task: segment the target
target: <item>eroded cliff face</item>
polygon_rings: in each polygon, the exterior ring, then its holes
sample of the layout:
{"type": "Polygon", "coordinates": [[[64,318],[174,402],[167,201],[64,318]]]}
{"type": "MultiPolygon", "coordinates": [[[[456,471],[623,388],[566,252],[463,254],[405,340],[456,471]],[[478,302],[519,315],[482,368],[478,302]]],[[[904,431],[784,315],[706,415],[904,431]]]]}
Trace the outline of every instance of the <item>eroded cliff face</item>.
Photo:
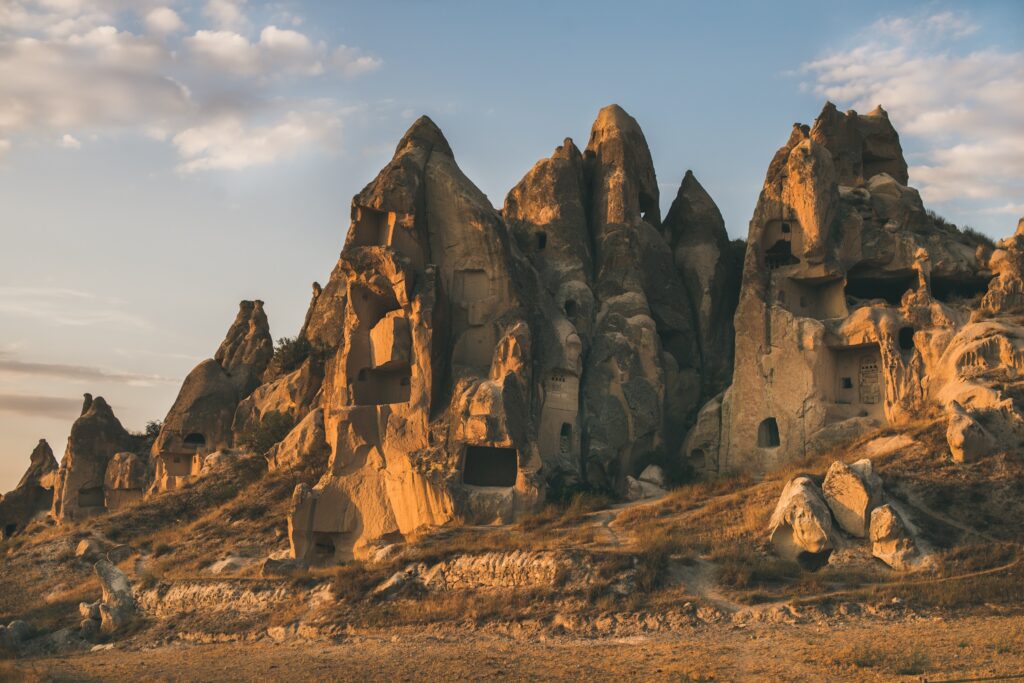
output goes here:
{"type": "MultiPolygon", "coordinates": [[[[201,471],[204,456],[220,449],[231,448],[236,440],[232,429],[239,406],[260,384],[262,376],[274,352],[272,339],[262,301],[241,301],[238,313],[214,357],[203,361],[188,374],[175,401],[164,420],[151,452],[155,465],[153,492],[172,490],[179,487],[201,471]]],[[[239,420],[246,425],[244,417],[239,420]]]]}
{"type": "MultiPolygon", "coordinates": [[[[362,557],[424,525],[441,525],[457,517],[469,523],[509,522],[551,494],[581,484],[619,491],[653,459],[674,457],[707,389],[721,384],[702,380],[697,321],[678,266],[691,250],[728,243],[723,224],[703,218],[718,211],[704,192],[686,190],[695,207],[679,221],[679,258],[661,231],[657,183],[649,151],[638,124],[618,106],[601,110],[584,154],[567,138],[550,157],[539,161],[510,192],[500,213],[460,170],[442,132],[425,116],[416,122],[399,143],[393,159],[353,201],[349,233],[340,259],[325,287],[317,286],[301,334],[324,364],[324,379],[315,403],[322,412],[323,446],[331,452],[328,470],[316,487],[296,489],[289,524],[294,555],[310,562],[362,557]]],[[[273,462],[296,462],[320,448],[316,418],[302,425],[272,451],[273,462]]],[[[706,282],[708,339],[720,334],[722,305],[706,282]]],[[[713,267],[711,276],[727,286],[728,275],[713,267]]]]}
{"type": "Polygon", "coordinates": [[[52,506],[54,489],[58,481],[58,464],[49,445],[45,439],[41,439],[30,455],[30,465],[14,490],[0,496],[0,538],[8,538],[20,531],[32,520],[49,512],[52,506]]]}
{"type": "Polygon", "coordinates": [[[1019,419],[1006,392],[978,380],[975,347],[991,348],[1004,368],[1019,347],[1020,328],[1007,320],[996,322],[984,319],[1003,308],[1016,306],[1020,258],[1013,239],[995,253],[983,241],[937,222],[925,212],[918,192],[908,186],[898,137],[881,107],[867,115],[840,114],[829,103],[812,128],[796,125],[786,145],[773,158],[750,227],[737,317],[734,379],[720,406],[706,408],[699,426],[688,437],[687,447],[707,459],[709,471],[751,470],[763,471],[831,446],[840,435],[847,437],[872,426],[906,423],[932,410],[951,409],[954,401],[1003,425],[998,430],[1014,432],[1019,419]],[[1000,273],[979,311],[979,300],[993,278],[993,263],[1000,273]]]}

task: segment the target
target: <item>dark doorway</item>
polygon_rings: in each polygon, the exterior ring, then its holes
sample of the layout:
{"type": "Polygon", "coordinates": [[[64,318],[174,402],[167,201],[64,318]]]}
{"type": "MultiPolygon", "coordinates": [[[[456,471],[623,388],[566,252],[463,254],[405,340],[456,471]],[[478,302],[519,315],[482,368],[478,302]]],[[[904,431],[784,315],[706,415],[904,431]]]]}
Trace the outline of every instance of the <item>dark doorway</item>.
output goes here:
{"type": "Polygon", "coordinates": [[[777,422],[774,417],[769,417],[761,422],[758,429],[758,447],[765,448],[773,448],[780,446],[780,437],[777,422]]]}
{"type": "Polygon", "coordinates": [[[937,276],[933,276],[931,280],[931,293],[935,299],[947,303],[960,300],[972,300],[986,293],[988,288],[989,278],[952,278],[937,276]]]}
{"type": "Polygon", "coordinates": [[[861,300],[882,299],[893,305],[900,305],[904,293],[908,290],[915,289],[917,278],[915,272],[893,273],[882,273],[866,271],[859,271],[855,269],[848,272],[845,290],[846,296],[861,300]]]}
{"type": "Polygon", "coordinates": [[[536,246],[538,251],[543,251],[546,247],[547,241],[547,237],[546,232],[542,231],[536,232],[536,246]]]}
{"type": "Polygon", "coordinates": [[[15,534],[17,530],[17,526],[15,523],[11,523],[4,526],[3,533],[3,538],[11,538],[15,534]]]}
{"type": "Polygon", "coordinates": [[[206,445],[206,441],[204,435],[197,433],[190,433],[183,440],[184,445],[198,448],[206,445]]]}
{"type": "Polygon", "coordinates": [[[463,470],[463,483],[476,486],[505,487],[510,487],[516,484],[518,452],[513,448],[504,448],[484,446],[466,446],[463,470]]]}
{"type": "Polygon", "coordinates": [[[799,259],[792,255],[792,247],[790,239],[781,239],[766,250],[765,255],[766,264],[769,269],[773,269],[785,266],[799,263],[799,259]]]}
{"type": "Polygon", "coordinates": [[[898,333],[898,343],[901,350],[909,351],[914,349],[914,336],[915,332],[913,327],[906,326],[901,328],[898,333]]]}

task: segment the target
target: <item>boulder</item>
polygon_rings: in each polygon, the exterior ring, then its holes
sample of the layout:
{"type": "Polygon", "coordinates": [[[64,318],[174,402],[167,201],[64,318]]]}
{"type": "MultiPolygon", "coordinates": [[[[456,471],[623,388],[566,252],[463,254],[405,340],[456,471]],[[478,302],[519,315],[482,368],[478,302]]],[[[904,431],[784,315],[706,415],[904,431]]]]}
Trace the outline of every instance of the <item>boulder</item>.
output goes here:
{"type": "Polygon", "coordinates": [[[776,554],[785,559],[796,561],[806,568],[817,568],[825,564],[834,547],[832,535],[832,517],[820,490],[810,478],[800,475],[786,484],[769,522],[770,539],[776,554]]]}
{"type": "Polygon", "coordinates": [[[96,558],[103,553],[103,548],[97,540],[91,538],[87,538],[80,541],[76,547],[75,556],[82,559],[89,560],[96,558]]]}
{"type": "Polygon", "coordinates": [[[305,416],[288,434],[282,441],[272,447],[266,454],[269,470],[286,469],[304,463],[314,466],[318,463],[325,463],[330,453],[330,448],[327,444],[323,409],[317,408],[305,416]]]}
{"type": "Polygon", "coordinates": [[[900,515],[890,504],[884,504],[874,509],[871,514],[870,525],[870,537],[872,554],[895,570],[902,571],[913,569],[918,562],[920,556],[917,544],[900,515]]]}
{"type": "Polygon", "coordinates": [[[645,499],[658,497],[665,494],[666,490],[663,487],[651,482],[637,479],[629,475],[626,480],[626,498],[631,501],[636,501],[645,499]]]}
{"type": "Polygon", "coordinates": [[[290,578],[306,574],[308,571],[306,564],[298,560],[292,559],[280,559],[266,558],[260,566],[259,576],[262,578],[290,578]]]}
{"type": "Polygon", "coordinates": [[[666,486],[666,478],[664,472],[661,467],[652,464],[647,466],[641,473],[638,478],[642,482],[649,483],[664,489],[666,486]]]}
{"type": "Polygon", "coordinates": [[[125,574],[108,560],[103,559],[95,564],[95,570],[100,582],[102,590],[102,596],[98,607],[100,615],[102,633],[109,635],[114,634],[122,630],[132,623],[137,616],[138,608],[129,582],[125,574]]]}
{"type": "Polygon", "coordinates": [[[849,465],[836,461],[828,469],[822,487],[824,497],[840,527],[845,531],[855,537],[864,538],[868,536],[872,509],[884,502],[884,494],[881,480],[874,471],[870,460],[863,459],[849,465]]]}
{"type": "Polygon", "coordinates": [[[961,463],[972,462],[991,454],[998,446],[996,438],[957,402],[953,400],[947,409],[948,417],[946,437],[954,462],[961,463]]]}

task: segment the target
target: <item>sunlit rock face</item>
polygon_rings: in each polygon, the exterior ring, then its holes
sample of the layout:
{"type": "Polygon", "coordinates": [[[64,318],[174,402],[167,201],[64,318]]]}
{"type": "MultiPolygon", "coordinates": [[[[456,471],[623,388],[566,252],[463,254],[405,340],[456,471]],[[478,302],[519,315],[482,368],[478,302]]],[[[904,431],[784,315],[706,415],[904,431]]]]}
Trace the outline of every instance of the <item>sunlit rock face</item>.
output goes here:
{"type": "MultiPolygon", "coordinates": [[[[656,177],[647,144],[636,121],[616,105],[601,110],[584,153],[568,138],[511,189],[500,213],[459,168],[443,133],[426,117],[419,119],[402,138],[390,163],[353,199],[349,232],[338,263],[324,288],[317,287],[301,334],[324,364],[324,380],[317,397],[330,464],[319,484],[295,490],[288,527],[295,556],[313,562],[360,557],[425,525],[442,525],[456,518],[472,523],[508,522],[535,508],[547,495],[587,484],[619,493],[656,457],[674,458],[710,383],[702,378],[698,321],[680,271],[694,245],[729,243],[716,208],[704,191],[686,186],[694,206],[681,213],[671,240],[662,234],[656,177]]],[[[296,462],[315,447],[316,430],[307,424],[272,453],[277,460],[296,462]]],[[[707,328],[720,329],[719,311],[728,311],[712,292],[706,310],[707,328]]],[[[738,273],[724,288],[738,290],[738,273]]],[[[729,280],[714,267],[709,277],[729,280]]]]}
{"type": "Polygon", "coordinates": [[[260,386],[260,380],[274,352],[272,339],[262,301],[241,301],[238,314],[213,358],[202,361],[186,377],[175,401],[164,420],[151,452],[155,467],[152,489],[154,493],[176,489],[197,475],[202,469],[204,455],[234,446],[235,434],[232,429],[240,403],[260,386]]]}
{"type": "Polygon", "coordinates": [[[773,157],[749,230],[739,303],[735,319],[735,369],[718,414],[710,413],[688,440],[695,448],[716,453],[711,469],[764,471],[814,452],[871,426],[905,423],[958,401],[968,413],[989,414],[1005,445],[1016,442],[1022,419],[1011,398],[1015,388],[997,388],[983,370],[1000,367],[1019,377],[1021,327],[999,314],[1018,306],[1021,256],[1015,236],[996,250],[975,235],[963,233],[926,213],[918,192],[909,186],[898,137],[881,107],[867,115],[841,114],[829,103],[812,128],[796,124],[788,141],[773,157]]]}
{"type": "Polygon", "coordinates": [[[104,399],[98,396],[94,399],[87,394],[82,414],[72,426],[64,457],[61,463],[54,493],[51,514],[58,521],[80,519],[106,512],[105,482],[108,465],[115,454],[125,450],[131,446],[131,438],[104,399]]]}
{"type": "Polygon", "coordinates": [[[58,464],[46,439],[41,439],[30,455],[30,464],[14,490],[0,496],[0,538],[8,538],[21,531],[31,521],[48,513],[52,506],[54,490],[59,478],[58,464]]]}

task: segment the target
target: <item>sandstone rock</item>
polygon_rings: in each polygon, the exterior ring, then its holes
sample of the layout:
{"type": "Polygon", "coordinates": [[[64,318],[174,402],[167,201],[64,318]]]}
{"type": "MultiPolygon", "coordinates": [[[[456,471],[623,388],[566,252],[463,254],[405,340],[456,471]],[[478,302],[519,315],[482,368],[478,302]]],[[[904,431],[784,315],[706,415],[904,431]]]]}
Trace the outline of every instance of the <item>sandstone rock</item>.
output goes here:
{"type": "Polygon", "coordinates": [[[665,474],[661,467],[652,464],[647,466],[641,473],[638,478],[642,482],[653,484],[664,489],[667,483],[665,474]]]}
{"type": "Polygon", "coordinates": [[[899,571],[905,571],[914,568],[919,558],[918,547],[901,517],[891,505],[885,504],[874,509],[871,514],[870,525],[870,538],[872,546],[872,554],[893,568],[899,571]]]}
{"type": "Polygon", "coordinates": [[[993,435],[986,429],[957,402],[953,401],[948,408],[948,421],[946,433],[947,441],[954,461],[960,463],[971,462],[989,455],[996,449],[997,443],[993,435]]]}
{"type": "Polygon", "coordinates": [[[94,539],[88,538],[80,541],[76,547],[75,552],[75,556],[82,559],[95,559],[104,551],[99,542],[94,539]]]}
{"type": "Polygon", "coordinates": [[[671,245],[676,266],[682,276],[697,323],[702,370],[703,395],[708,398],[722,391],[732,380],[734,337],[733,317],[738,303],[742,261],[736,259],[721,214],[713,201],[689,169],[663,222],[663,229],[671,245]]]}
{"type": "Polygon", "coordinates": [[[636,501],[644,499],[658,497],[667,493],[663,487],[653,483],[628,476],[626,482],[626,498],[631,501],[636,501]]]}
{"type": "MultiPolygon", "coordinates": [[[[953,229],[926,213],[919,193],[909,186],[898,136],[881,107],[866,115],[842,114],[828,103],[812,128],[795,124],[789,139],[771,161],[748,235],[740,298],[735,319],[736,339],[733,381],[722,400],[717,471],[764,471],[854,438],[863,426],[908,423],[936,404],[985,391],[990,406],[1008,398],[964,365],[971,360],[963,346],[949,344],[959,338],[985,354],[979,329],[971,341],[965,335],[967,321],[985,314],[974,303],[992,276],[986,269],[987,248],[977,239],[953,229]]],[[[1018,430],[1016,412],[1004,406],[1007,437],[1010,442],[1018,430]]],[[[985,344],[1015,347],[1005,326],[1001,337],[985,344]]],[[[1006,298],[992,295],[992,311],[1006,298]]]]}
{"type": "Polygon", "coordinates": [[[0,496],[0,538],[9,538],[22,529],[31,521],[42,516],[52,508],[53,490],[59,479],[58,465],[48,444],[45,439],[41,439],[30,455],[30,465],[14,490],[0,496]]]}
{"type": "Polygon", "coordinates": [[[102,590],[102,597],[98,607],[101,620],[101,630],[104,634],[111,635],[128,626],[135,618],[137,614],[137,605],[128,580],[124,573],[106,559],[96,562],[95,570],[100,582],[102,590]]]}
{"type": "Polygon", "coordinates": [[[115,454],[108,463],[104,479],[105,504],[108,511],[116,511],[134,504],[141,500],[151,483],[152,475],[148,459],[131,452],[120,452],[115,454]]]}
{"type": "Polygon", "coordinates": [[[824,497],[840,527],[849,534],[861,538],[867,537],[870,523],[872,509],[883,503],[884,495],[881,480],[874,471],[870,460],[863,459],[849,465],[836,461],[828,469],[822,487],[824,497]]]}
{"type": "Polygon", "coordinates": [[[321,462],[325,463],[330,452],[326,439],[323,411],[320,407],[311,412],[289,432],[286,437],[267,452],[266,456],[270,470],[284,469],[304,463],[313,464],[321,462]]]}
{"type": "Polygon", "coordinates": [[[298,576],[305,574],[308,570],[307,566],[302,562],[292,559],[274,559],[268,558],[261,564],[259,574],[261,578],[288,578],[298,576]]]}
{"type": "Polygon", "coordinates": [[[239,403],[255,390],[273,354],[273,344],[262,301],[241,301],[237,316],[213,358],[201,362],[187,376],[175,401],[162,424],[161,431],[151,449],[156,466],[152,491],[157,492],[176,489],[201,473],[204,456],[217,450],[234,446],[232,427],[239,403]]]}
{"type": "Polygon", "coordinates": [[[92,603],[81,602],[79,605],[79,611],[83,619],[100,621],[100,614],[99,610],[100,600],[92,603]]]}
{"type": "Polygon", "coordinates": [[[106,511],[104,485],[108,464],[115,454],[122,451],[129,445],[130,437],[101,396],[87,402],[88,408],[73,424],[60,470],[59,479],[53,500],[52,515],[57,521],[79,519],[106,511]]]}
{"type": "Polygon", "coordinates": [[[240,402],[233,418],[232,430],[235,435],[242,434],[258,425],[266,414],[273,413],[289,416],[296,424],[310,411],[322,383],[324,370],[323,365],[316,357],[309,357],[295,370],[260,386],[240,402]]]}
{"type": "Polygon", "coordinates": [[[770,539],[775,551],[780,557],[798,562],[804,567],[814,569],[824,565],[833,548],[832,531],[832,519],[829,509],[816,484],[810,478],[801,476],[795,478],[786,484],[769,523],[770,539]]]}

